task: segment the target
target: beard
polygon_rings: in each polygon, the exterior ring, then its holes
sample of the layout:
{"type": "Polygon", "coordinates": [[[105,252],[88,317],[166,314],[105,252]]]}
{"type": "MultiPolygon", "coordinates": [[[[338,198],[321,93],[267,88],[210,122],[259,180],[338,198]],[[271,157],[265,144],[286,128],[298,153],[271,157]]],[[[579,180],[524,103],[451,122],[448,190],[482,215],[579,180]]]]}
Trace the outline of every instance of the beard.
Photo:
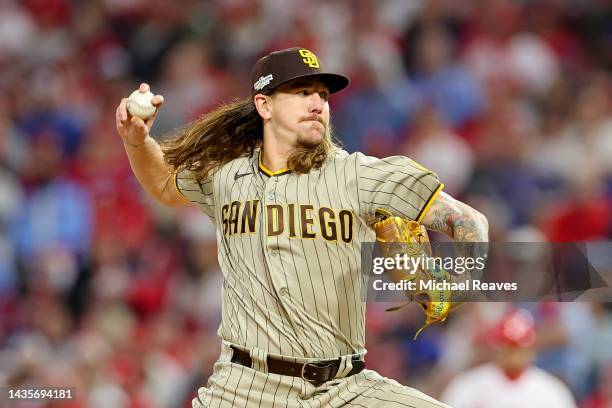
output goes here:
{"type": "Polygon", "coordinates": [[[320,137],[313,137],[309,135],[299,134],[293,151],[289,157],[287,163],[288,168],[295,172],[303,174],[308,172],[314,168],[319,168],[328,157],[333,148],[337,147],[332,141],[330,127],[324,125],[324,131],[320,133],[320,137]]]}
{"type": "Polygon", "coordinates": [[[325,134],[313,137],[314,136],[308,136],[301,134],[299,134],[294,146],[295,149],[310,149],[314,148],[323,142],[325,137],[325,134]]]}

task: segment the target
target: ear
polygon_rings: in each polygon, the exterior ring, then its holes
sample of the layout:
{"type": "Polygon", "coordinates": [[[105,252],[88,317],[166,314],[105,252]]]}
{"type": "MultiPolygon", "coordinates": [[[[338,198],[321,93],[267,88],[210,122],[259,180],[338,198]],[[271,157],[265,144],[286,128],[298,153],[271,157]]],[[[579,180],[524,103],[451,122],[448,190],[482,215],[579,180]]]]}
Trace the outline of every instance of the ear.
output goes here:
{"type": "Polygon", "coordinates": [[[271,118],[271,111],[272,107],[270,102],[270,97],[266,95],[262,94],[258,94],[254,96],[254,104],[258,112],[262,119],[266,120],[271,118]]]}

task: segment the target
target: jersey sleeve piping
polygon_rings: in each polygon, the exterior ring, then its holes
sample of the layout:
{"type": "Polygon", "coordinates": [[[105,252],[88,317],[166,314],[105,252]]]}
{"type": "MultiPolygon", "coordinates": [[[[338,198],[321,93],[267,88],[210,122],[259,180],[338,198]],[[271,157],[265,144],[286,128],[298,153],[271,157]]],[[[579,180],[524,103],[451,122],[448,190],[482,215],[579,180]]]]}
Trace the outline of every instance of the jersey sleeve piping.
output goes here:
{"type": "Polygon", "coordinates": [[[421,211],[418,216],[416,220],[419,224],[420,223],[427,213],[429,209],[437,197],[440,192],[444,187],[444,184],[441,183],[435,190],[430,197],[426,204],[421,211]]]}

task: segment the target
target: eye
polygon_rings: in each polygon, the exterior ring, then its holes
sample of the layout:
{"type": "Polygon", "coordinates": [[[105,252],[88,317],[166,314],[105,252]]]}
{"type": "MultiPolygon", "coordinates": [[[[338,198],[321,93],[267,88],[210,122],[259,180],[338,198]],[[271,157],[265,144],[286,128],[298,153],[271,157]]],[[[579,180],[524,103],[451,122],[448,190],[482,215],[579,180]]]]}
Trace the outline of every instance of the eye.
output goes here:
{"type": "Polygon", "coordinates": [[[327,101],[329,97],[329,93],[327,92],[319,92],[320,97],[325,101],[327,101]]]}
{"type": "Polygon", "coordinates": [[[308,96],[310,92],[308,92],[310,91],[306,89],[302,89],[298,91],[298,94],[304,96],[308,96]]]}

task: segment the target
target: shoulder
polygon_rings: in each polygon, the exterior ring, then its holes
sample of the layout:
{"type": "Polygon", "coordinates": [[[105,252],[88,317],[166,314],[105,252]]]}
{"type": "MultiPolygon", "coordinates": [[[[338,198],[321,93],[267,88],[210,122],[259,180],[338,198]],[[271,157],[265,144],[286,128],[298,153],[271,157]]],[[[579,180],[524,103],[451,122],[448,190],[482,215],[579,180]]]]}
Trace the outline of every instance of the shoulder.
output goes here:
{"type": "Polygon", "coordinates": [[[553,375],[535,366],[529,369],[529,385],[533,393],[537,393],[542,400],[547,402],[546,406],[553,406],[566,408],[569,407],[575,407],[575,401],[568,387],[559,379],[553,375]]]}
{"type": "Polygon", "coordinates": [[[353,162],[356,166],[384,172],[407,172],[412,174],[419,173],[429,173],[435,175],[437,174],[428,168],[420,164],[407,156],[401,155],[390,156],[381,158],[367,155],[361,152],[349,153],[342,151],[343,155],[339,156],[339,160],[344,160],[353,162]]]}
{"type": "Polygon", "coordinates": [[[190,192],[199,192],[212,197],[214,190],[214,186],[219,182],[224,183],[229,177],[233,177],[234,173],[246,168],[250,165],[252,159],[246,155],[231,160],[211,170],[209,174],[205,177],[193,170],[188,168],[181,169],[175,172],[173,177],[176,188],[184,195],[190,192]]]}
{"type": "Polygon", "coordinates": [[[529,369],[529,375],[535,383],[536,380],[540,385],[545,385],[551,389],[566,390],[565,384],[559,379],[553,375],[542,369],[536,366],[534,366],[529,369]]]}
{"type": "Polygon", "coordinates": [[[341,149],[337,149],[330,154],[330,160],[341,162],[347,162],[345,161],[355,162],[359,164],[391,163],[396,162],[412,162],[412,160],[404,156],[394,156],[382,158],[367,155],[361,152],[356,152],[350,153],[345,150],[341,149]]]}
{"type": "Polygon", "coordinates": [[[329,155],[323,164],[322,169],[326,169],[329,171],[330,168],[341,168],[354,169],[356,164],[356,153],[351,154],[344,150],[340,148],[336,148],[329,153],[329,155]]]}
{"type": "Polygon", "coordinates": [[[356,152],[350,153],[342,149],[338,149],[331,152],[331,153],[325,164],[327,166],[331,165],[340,166],[359,171],[365,167],[381,168],[386,166],[385,161],[388,158],[382,159],[366,155],[361,152],[356,152]]]}
{"type": "Polygon", "coordinates": [[[221,166],[220,165],[220,169],[233,168],[238,168],[246,165],[250,165],[257,162],[252,153],[249,155],[245,155],[235,158],[221,166]]]}
{"type": "Polygon", "coordinates": [[[354,152],[353,154],[349,154],[346,150],[339,148],[333,150],[332,151],[329,156],[329,161],[342,162],[349,160],[351,160],[352,156],[354,156],[354,152]]]}

